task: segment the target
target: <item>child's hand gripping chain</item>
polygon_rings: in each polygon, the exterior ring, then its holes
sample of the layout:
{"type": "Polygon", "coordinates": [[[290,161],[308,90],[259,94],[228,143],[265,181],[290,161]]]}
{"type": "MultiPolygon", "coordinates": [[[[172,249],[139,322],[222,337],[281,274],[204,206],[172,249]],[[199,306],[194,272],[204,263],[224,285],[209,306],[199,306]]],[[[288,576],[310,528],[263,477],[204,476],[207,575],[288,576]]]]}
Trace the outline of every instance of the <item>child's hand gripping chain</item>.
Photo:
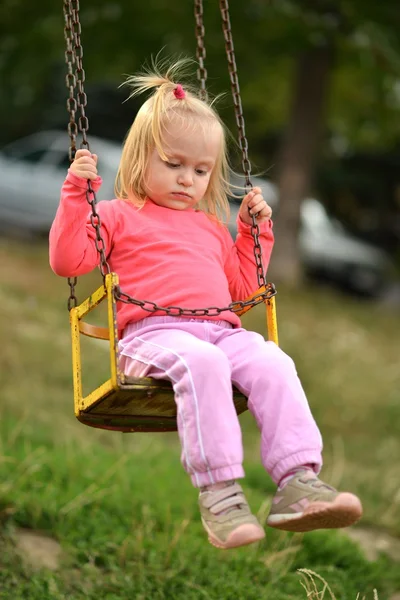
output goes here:
{"type": "Polygon", "coordinates": [[[266,202],[263,197],[261,188],[255,186],[243,199],[239,212],[240,219],[245,223],[252,226],[252,215],[256,215],[256,222],[259,224],[266,221],[272,217],[272,209],[266,202]]]}
{"type": "Polygon", "coordinates": [[[74,160],[71,164],[70,168],[71,172],[80,177],[87,179],[93,180],[97,178],[97,155],[92,153],[86,149],[79,149],[76,153],[74,160]]]}

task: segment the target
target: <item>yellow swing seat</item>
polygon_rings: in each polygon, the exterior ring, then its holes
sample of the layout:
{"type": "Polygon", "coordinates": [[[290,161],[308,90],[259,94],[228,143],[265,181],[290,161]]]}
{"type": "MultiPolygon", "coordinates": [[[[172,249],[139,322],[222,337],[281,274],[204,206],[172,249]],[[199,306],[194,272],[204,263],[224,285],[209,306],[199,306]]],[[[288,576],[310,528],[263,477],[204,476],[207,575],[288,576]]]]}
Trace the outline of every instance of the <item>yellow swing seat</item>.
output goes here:
{"type": "MultiPolygon", "coordinates": [[[[79,305],[70,309],[70,320],[72,339],[73,379],[75,415],[83,424],[99,428],[127,432],[158,432],[177,431],[176,415],[176,407],[172,385],[168,381],[145,378],[128,377],[120,371],[118,361],[118,334],[116,314],[116,303],[114,291],[118,283],[118,276],[114,273],[108,273],[104,279],[105,283],[79,305]],[[82,368],[80,334],[109,342],[110,378],[86,396],[83,396],[82,385],[82,368]],[[105,299],[107,300],[108,327],[100,327],[86,323],[83,318],[105,299]]],[[[273,296],[265,301],[266,306],[268,339],[278,344],[275,297],[273,296]]],[[[233,395],[236,410],[238,415],[247,409],[247,398],[233,387],[233,395]]],[[[249,299],[264,291],[266,287],[261,287],[249,299]]],[[[247,312],[250,307],[246,307],[240,314],[247,312]]]]}

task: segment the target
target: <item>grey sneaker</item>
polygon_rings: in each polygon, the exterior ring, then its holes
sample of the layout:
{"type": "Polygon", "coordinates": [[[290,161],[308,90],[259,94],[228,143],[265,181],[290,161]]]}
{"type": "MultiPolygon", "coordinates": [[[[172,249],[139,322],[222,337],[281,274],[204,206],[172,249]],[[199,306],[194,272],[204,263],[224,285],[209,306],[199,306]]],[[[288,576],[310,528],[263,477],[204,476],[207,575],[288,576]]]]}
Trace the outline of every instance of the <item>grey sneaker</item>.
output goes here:
{"type": "Polygon", "coordinates": [[[220,490],[202,492],[199,496],[199,504],[203,526],[207,532],[210,543],[218,548],[227,549],[247,545],[265,538],[265,533],[255,516],[251,512],[240,484],[233,483],[220,490]]]}
{"type": "Polygon", "coordinates": [[[358,497],[350,493],[340,493],[330,486],[321,481],[312,471],[305,470],[297,473],[282,489],[277,491],[273,499],[267,522],[269,526],[287,531],[300,532],[311,531],[317,529],[323,529],[347,527],[359,520],[362,515],[362,506],[358,497]]]}

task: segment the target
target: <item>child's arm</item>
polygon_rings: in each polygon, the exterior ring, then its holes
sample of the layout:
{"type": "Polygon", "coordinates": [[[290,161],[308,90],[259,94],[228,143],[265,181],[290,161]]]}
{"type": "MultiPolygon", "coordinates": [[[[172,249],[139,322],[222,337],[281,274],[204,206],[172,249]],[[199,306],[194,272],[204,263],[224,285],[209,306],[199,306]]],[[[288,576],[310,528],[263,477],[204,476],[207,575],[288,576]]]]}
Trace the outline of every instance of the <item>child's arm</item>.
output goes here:
{"type": "MultiPolygon", "coordinates": [[[[101,179],[97,174],[96,162],[98,158],[87,150],[78,150],[75,161],[71,165],[66,179],[62,187],[60,203],[50,231],[49,244],[50,263],[51,267],[56,274],[66,277],[73,277],[87,273],[94,269],[99,263],[99,257],[96,247],[96,234],[89,217],[91,210],[86,198],[87,179],[91,180],[93,190],[97,192],[101,184],[101,179]]],[[[112,212],[109,208],[109,202],[101,203],[101,233],[105,243],[106,250],[110,251],[112,239],[112,212]]]]}
{"type": "Polygon", "coordinates": [[[257,273],[254,252],[254,239],[252,233],[252,219],[251,214],[257,214],[257,222],[259,229],[259,240],[262,250],[262,260],[265,272],[267,270],[270,260],[274,242],[271,217],[272,211],[262,197],[260,188],[254,188],[243,200],[237,219],[238,232],[235,243],[229,241],[228,253],[225,265],[225,270],[233,300],[243,300],[258,289],[257,273]]]}

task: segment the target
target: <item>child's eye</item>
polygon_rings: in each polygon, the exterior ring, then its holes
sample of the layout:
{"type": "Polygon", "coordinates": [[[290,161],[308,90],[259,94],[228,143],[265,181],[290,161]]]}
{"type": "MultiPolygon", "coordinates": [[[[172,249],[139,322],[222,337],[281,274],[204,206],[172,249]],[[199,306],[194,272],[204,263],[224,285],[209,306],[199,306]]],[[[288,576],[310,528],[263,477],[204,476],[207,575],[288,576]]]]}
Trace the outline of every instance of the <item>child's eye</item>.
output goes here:
{"type": "Polygon", "coordinates": [[[199,175],[206,175],[207,173],[207,171],[202,169],[196,169],[196,173],[199,175]]]}
{"type": "Polygon", "coordinates": [[[166,162],[167,166],[171,168],[177,168],[181,165],[178,163],[177,163],[166,162]]]}

